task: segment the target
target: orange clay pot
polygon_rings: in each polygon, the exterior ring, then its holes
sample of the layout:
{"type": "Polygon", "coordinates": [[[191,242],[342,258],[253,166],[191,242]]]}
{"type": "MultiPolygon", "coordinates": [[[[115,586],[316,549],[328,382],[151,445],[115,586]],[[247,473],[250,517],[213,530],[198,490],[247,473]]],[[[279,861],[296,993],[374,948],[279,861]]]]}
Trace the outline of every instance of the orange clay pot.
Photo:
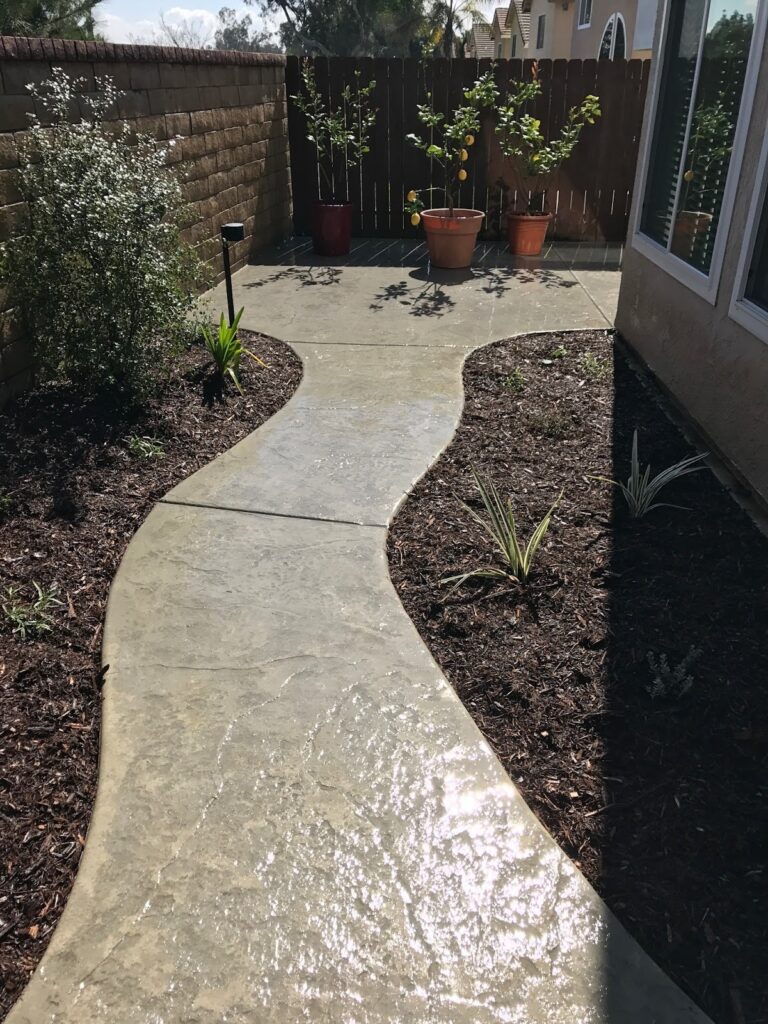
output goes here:
{"type": "Polygon", "coordinates": [[[507,217],[507,236],[510,252],[515,255],[524,256],[539,256],[542,250],[549,225],[552,218],[552,213],[540,215],[509,213],[507,217]]]}
{"type": "Polygon", "coordinates": [[[480,211],[454,207],[453,216],[449,216],[449,210],[445,208],[423,210],[421,216],[426,234],[430,260],[433,266],[446,269],[457,269],[470,267],[477,237],[485,215],[480,211]]]}

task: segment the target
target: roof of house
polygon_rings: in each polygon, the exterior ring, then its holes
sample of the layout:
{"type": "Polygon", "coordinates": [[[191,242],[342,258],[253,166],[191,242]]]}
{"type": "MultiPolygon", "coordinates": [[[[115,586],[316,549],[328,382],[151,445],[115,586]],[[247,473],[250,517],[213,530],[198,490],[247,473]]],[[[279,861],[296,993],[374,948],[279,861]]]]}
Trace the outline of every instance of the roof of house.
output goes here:
{"type": "Polygon", "coordinates": [[[495,54],[494,44],[490,27],[483,23],[475,23],[472,28],[472,37],[471,44],[474,56],[480,59],[489,58],[493,58],[495,54]]]}
{"type": "Polygon", "coordinates": [[[507,24],[508,8],[504,7],[497,7],[494,12],[492,23],[493,28],[498,27],[499,35],[504,35],[507,30],[507,24]]]}
{"type": "Polygon", "coordinates": [[[512,0],[507,12],[507,26],[511,28],[511,17],[513,9],[516,13],[524,44],[528,41],[530,25],[530,7],[524,3],[524,0],[512,0]]]}

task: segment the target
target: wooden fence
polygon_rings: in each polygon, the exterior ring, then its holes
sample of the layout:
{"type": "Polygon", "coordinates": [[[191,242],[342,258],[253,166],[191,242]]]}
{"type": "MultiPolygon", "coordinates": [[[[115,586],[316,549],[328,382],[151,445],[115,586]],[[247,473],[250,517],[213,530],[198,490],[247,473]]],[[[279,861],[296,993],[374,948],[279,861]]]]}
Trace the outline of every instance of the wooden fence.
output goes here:
{"type": "MultiPolygon", "coordinates": [[[[436,108],[448,112],[463,101],[462,92],[492,65],[502,95],[508,83],[530,75],[530,61],[457,59],[361,59],[333,57],[312,60],[321,94],[336,103],[345,84],[353,82],[355,70],[361,71],[361,85],[375,79],[374,103],[378,113],[370,150],[359,167],[342,169],[338,192],[347,192],[355,208],[354,233],[362,236],[409,237],[418,234],[402,211],[406,192],[430,185],[428,160],[405,137],[420,128],[416,109],[430,91],[436,108]]],[[[587,126],[575,153],[553,180],[549,195],[554,237],[574,240],[623,241],[626,231],[649,71],[650,61],[542,60],[538,66],[544,90],[531,113],[540,119],[547,138],[561,127],[567,110],[590,92],[599,96],[603,114],[595,126],[587,126]]],[[[498,237],[504,210],[516,199],[513,191],[504,183],[504,162],[490,126],[486,124],[466,166],[470,174],[461,191],[461,204],[488,212],[484,237],[498,237]]],[[[290,99],[288,108],[295,229],[300,235],[308,233],[311,202],[317,197],[317,164],[314,146],[306,140],[303,115],[290,99]]],[[[289,56],[286,79],[289,98],[300,90],[300,61],[289,56]]]]}

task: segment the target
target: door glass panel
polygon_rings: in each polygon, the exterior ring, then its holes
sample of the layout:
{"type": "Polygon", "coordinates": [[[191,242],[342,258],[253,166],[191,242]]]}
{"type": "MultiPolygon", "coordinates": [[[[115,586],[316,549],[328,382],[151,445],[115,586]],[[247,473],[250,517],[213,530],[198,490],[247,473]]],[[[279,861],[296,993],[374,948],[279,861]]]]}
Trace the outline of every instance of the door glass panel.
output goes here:
{"type": "Polygon", "coordinates": [[[755,304],[768,311],[768,192],[763,202],[763,209],[746,285],[745,297],[755,304]]]}

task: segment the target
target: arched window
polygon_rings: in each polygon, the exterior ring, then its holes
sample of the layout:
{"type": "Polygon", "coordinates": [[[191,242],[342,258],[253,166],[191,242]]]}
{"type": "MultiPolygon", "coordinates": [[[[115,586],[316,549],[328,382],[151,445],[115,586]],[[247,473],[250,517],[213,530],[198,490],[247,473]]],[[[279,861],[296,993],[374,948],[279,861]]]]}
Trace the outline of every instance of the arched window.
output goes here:
{"type": "Polygon", "coordinates": [[[609,19],[605,27],[597,59],[625,59],[627,50],[625,25],[623,17],[620,13],[615,13],[609,19]]]}

